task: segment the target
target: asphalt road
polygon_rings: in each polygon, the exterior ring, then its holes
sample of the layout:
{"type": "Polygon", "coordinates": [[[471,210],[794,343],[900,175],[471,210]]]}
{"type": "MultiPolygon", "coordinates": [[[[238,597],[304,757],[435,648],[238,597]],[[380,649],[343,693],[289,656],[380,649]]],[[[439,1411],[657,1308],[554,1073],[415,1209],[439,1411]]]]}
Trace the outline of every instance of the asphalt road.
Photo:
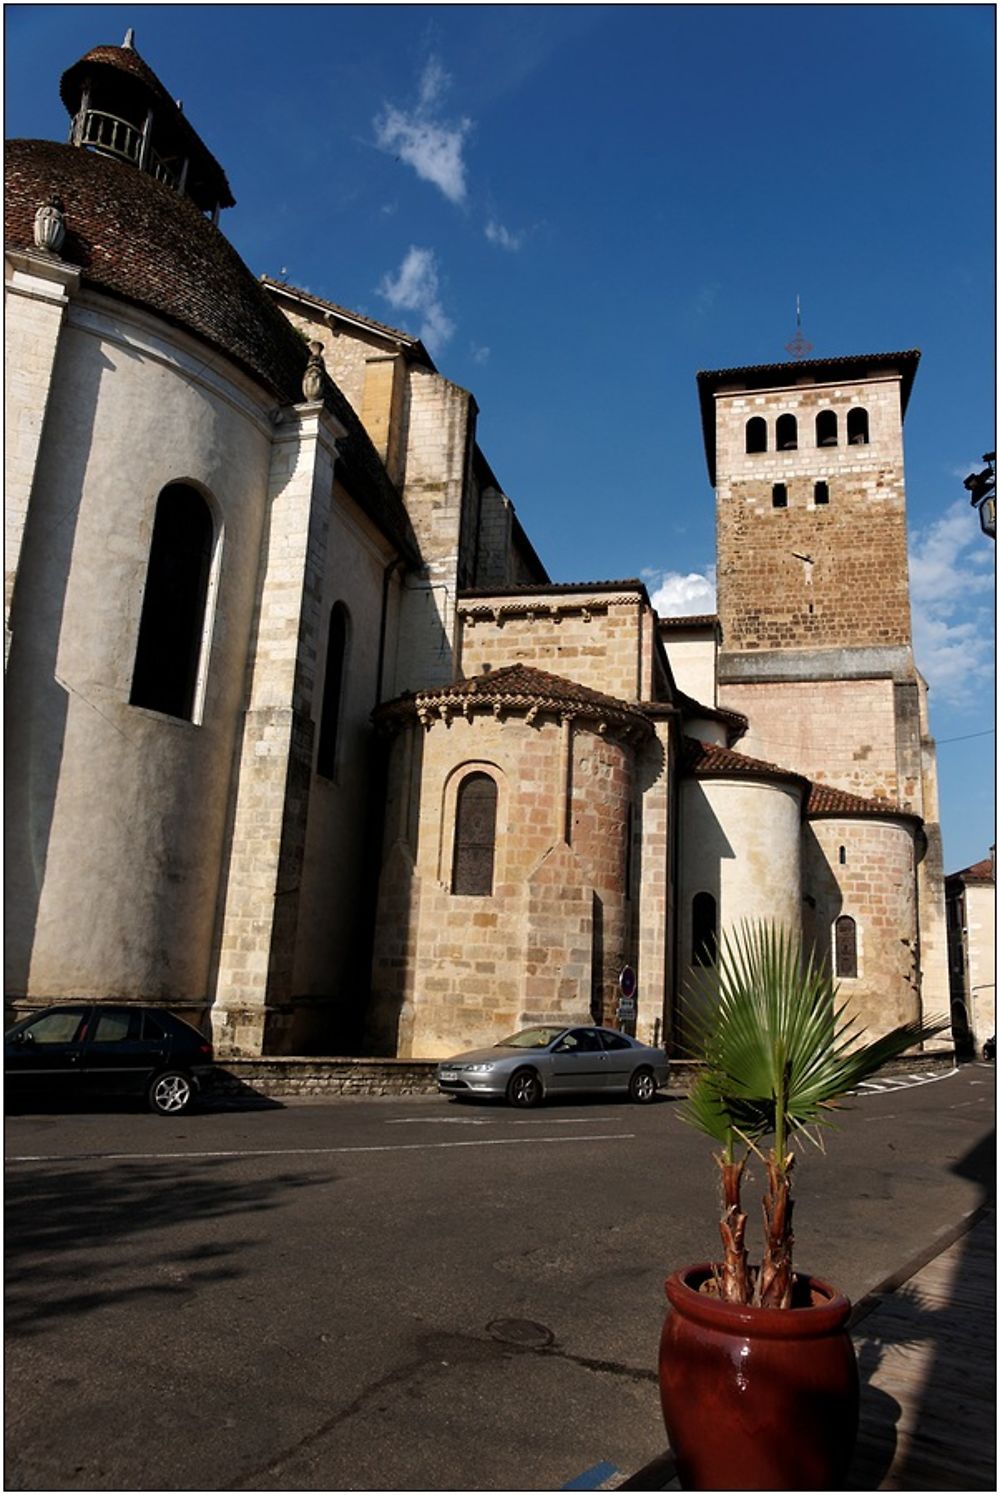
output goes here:
{"type": "MultiPolygon", "coordinates": [[[[558,1490],[598,1466],[633,1472],[664,1449],[654,1371],[666,1272],[715,1253],[716,1186],[709,1142],[679,1123],[673,1098],[642,1109],[617,1102],[564,1102],[527,1114],[427,1097],[292,1103],[263,1110],[212,1110],[173,1120],[125,1109],[15,1116],[6,1121],[7,1489],[558,1490]]],[[[994,1067],[975,1064],[949,1075],[857,1097],[820,1154],[809,1147],[797,1166],[797,1262],[857,1298],[924,1248],[993,1189],[994,1067]]]]}

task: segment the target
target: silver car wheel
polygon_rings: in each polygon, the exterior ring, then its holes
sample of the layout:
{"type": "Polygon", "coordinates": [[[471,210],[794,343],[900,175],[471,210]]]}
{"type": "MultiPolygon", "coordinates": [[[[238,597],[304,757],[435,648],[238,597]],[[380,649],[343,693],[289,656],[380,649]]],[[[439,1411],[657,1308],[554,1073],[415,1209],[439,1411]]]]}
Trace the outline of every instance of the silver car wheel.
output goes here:
{"type": "Polygon", "coordinates": [[[512,1105],[523,1108],[533,1107],[539,1103],[542,1097],[542,1085],[537,1075],[533,1070],[524,1069],[516,1072],[509,1083],[507,1094],[508,1100],[512,1105]]]}
{"type": "Polygon", "coordinates": [[[181,1113],[189,1106],[193,1092],[191,1081],[184,1075],[178,1072],[167,1072],[156,1077],[150,1086],[149,1095],[150,1108],[162,1115],[173,1115],[181,1113]]]}
{"type": "Polygon", "coordinates": [[[641,1104],[647,1104],[655,1098],[657,1088],[654,1074],[651,1070],[643,1068],[634,1072],[630,1080],[629,1089],[630,1098],[635,1102],[641,1104]]]}

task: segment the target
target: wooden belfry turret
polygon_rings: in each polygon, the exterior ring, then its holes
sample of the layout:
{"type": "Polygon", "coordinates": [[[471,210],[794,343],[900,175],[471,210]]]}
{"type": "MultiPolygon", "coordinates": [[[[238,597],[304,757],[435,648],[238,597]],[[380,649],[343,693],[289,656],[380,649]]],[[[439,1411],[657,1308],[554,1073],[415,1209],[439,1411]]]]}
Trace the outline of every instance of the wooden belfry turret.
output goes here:
{"type": "Polygon", "coordinates": [[[72,119],[69,143],[131,163],[192,200],[201,212],[208,213],[216,223],[221,209],[235,205],[224,171],[186,119],[179,101],[175,102],[134,48],[134,32],[130,27],[121,46],[96,46],[62,75],[59,93],[72,119]]]}

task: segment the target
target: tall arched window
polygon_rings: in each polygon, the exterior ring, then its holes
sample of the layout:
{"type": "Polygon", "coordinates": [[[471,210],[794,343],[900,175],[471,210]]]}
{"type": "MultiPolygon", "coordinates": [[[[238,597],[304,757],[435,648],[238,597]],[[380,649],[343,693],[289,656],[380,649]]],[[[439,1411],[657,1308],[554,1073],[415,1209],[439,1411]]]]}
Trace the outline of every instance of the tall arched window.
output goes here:
{"type": "Polygon", "coordinates": [[[787,413],[778,417],[776,424],[776,449],[780,451],[797,450],[797,418],[792,414],[787,413]]]}
{"type": "Polygon", "coordinates": [[[700,892],[694,895],[692,903],[692,964],[702,966],[714,965],[717,960],[717,907],[715,898],[708,892],[700,892]]]}
{"type": "Polygon", "coordinates": [[[842,915],[836,919],[834,929],[834,973],[837,978],[856,978],[858,973],[857,931],[855,919],[846,915],[842,915]]]}
{"type": "Polygon", "coordinates": [[[157,502],[129,703],[189,721],[194,713],[196,683],[204,633],[206,602],[214,532],[213,518],[203,495],[184,483],[166,485],[157,502]]]}
{"type": "Polygon", "coordinates": [[[332,607],[329,624],[316,770],[318,775],[333,780],[336,775],[336,760],[348,634],[349,617],[345,606],[338,602],[332,607]]]}
{"type": "Polygon", "coordinates": [[[869,444],[869,423],[867,410],[862,407],[854,406],[848,410],[847,419],[847,434],[848,444],[869,444]]]}
{"type": "Polygon", "coordinates": [[[832,410],[819,411],[816,417],[816,446],[821,447],[837,446],[838,442],[838,418],[836,412],[832,410]]]}
{"type": "Polygon", "coordinates": [[[488,774],[473,772],[463,780],[457,791],[451,892],[456,895],[487,896],[492,895],[495,849],[497,805],[497,786],[488,774]]]}
{"type": "Polygon", "coordinates": [[[756,416],[749,419],[746,424],[745,449],[747,453],[762,453],[767,451],[767,423],[763,417],[756,416]]]}

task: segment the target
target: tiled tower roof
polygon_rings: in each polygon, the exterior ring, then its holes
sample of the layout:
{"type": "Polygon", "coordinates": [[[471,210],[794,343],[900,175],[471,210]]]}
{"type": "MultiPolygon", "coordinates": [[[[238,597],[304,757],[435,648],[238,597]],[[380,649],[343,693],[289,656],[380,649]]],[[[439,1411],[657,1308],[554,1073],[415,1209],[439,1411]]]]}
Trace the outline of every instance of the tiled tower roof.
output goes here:
{"type": "Polygon", "coordinates": [[[422,721],[472,715],[475,711],[491,711],[496,715],[525,712],[530,720],[539,713],[595,720],[645,737],[651,730],[648,720],[640,708],[556,675],[527,666],[517,664],[440,687],[407,694],[376,709],[375,717],[380,724],[391,726],[414,714],[422,721]]]}

